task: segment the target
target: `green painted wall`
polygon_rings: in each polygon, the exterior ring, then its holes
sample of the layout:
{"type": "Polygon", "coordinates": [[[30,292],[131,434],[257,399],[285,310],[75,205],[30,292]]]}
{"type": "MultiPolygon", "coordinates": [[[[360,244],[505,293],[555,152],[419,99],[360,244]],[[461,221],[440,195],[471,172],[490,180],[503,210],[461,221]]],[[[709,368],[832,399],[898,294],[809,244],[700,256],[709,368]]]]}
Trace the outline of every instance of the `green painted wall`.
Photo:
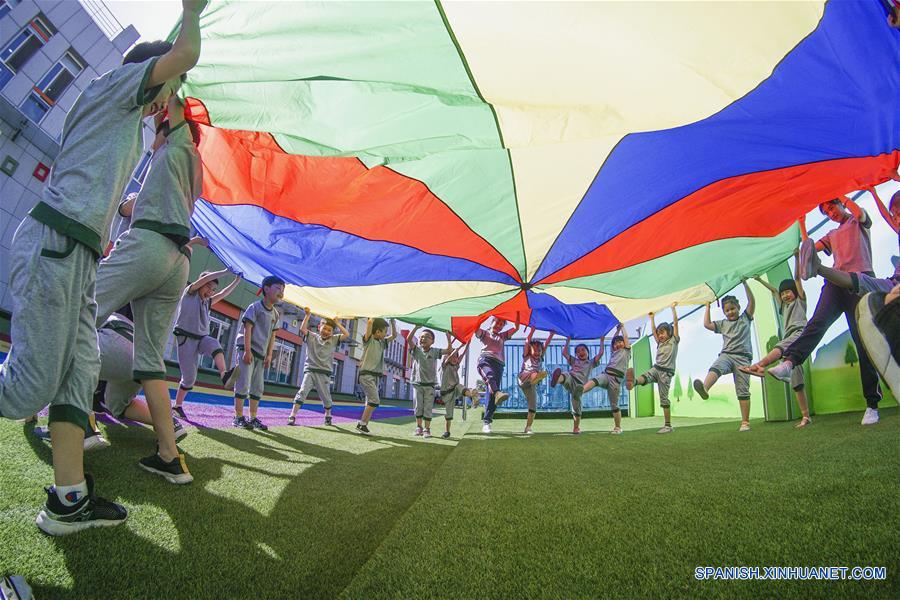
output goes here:
{"type": "MultiPolygon", "coordinates": [[[[631,416],[640,417],[654,416],[655,412],[654,391],[654,385],[648,385],[644,386],[634,386],[632,402],[635,410],[631,411],[631,416]]],[[[632,363],[636,377],[650,369],[652,365],[652,358],[649,337],[644,337],[632,344],[632,363]]]]}

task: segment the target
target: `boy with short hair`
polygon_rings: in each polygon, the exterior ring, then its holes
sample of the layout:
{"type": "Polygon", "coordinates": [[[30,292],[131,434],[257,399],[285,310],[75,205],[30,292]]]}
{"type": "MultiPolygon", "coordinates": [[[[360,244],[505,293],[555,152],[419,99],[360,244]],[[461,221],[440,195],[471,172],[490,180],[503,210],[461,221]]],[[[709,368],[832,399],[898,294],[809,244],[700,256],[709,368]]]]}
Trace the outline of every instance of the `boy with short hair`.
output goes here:
{"type": "Polygon", "coordinates": [[[173,409],[181,418],[186,418],[183,407],[183,402],[188,393],[192,389],[197,377],[199,355],[210,356],[219,372],[223,385],[227,389],[233,386],[236,373],[234,369],[226,371],[224,352],[216,339],[210,336],[210,322],[209,318],[211,306],[227,297],[240,284],[241,278],[237,275],[226,288],[216,294],[219,279],[230,272],[226,269],[216,272],[202,272],[195,283],[187,285],[182,293],[175,319],[173,334],[177,345],[178,360],[181,378],[173,409]]]}
{"type": "MultiPolygon", "coordinates": [[[[862,419],[862,425],[873,425],[879,422],[878,404],[882,397],[878,375],[866,352],[862,350],[856,319],[856,309],[861,296],[826,279],[813,314],[799,337],[784,351],[782,363],[768,371],[773,376],[783,381],[789,381],[794,366],[802,364],[810,355],[830,327],[842,313],[846,318],[852,339],[858,350],[860,375],[867,408],[862,419]]],[[[870,233],[872,221],[865,211],[849,198],[841,197],[820,204],[820,211],[839,225],[814,244],[811,239],[805,239],[801,245],[799,261],[801,278],[810,279],[819,269],[814,267],[818,261],[815,253],[821,251],[834,254],[834,271],[861,274],[873,279],[870,233]]]]}
{"type": "Polygon", "coordinates": [[[268,427],[258,418],[258,406],[264,392],[264,372],[271,364],[276,331],[280,328],[280,313],[275,306],[283,297],[285,283],[283,279],[274,275],[269,275],[263,279],[261,286],[262,298],[248,306],[241,318],[241,327],[235,343],[235,350],[233,359],[236,375],[232,373],[228,377],[234,377],[234,401],[235,415],[232,426],[267,431],[268,427]],[[243,414],[244,403],[249,396],[250,421],[246,420],[243,414]]]}
{"type": "Polygon", "coordinates": [[[671,382],[675,374],[678,349],[680,341],[678,316],[676,309],[677,303],[671,303],[673,320],[672,324],[664,323],[656,326],[653,312],[649,313],[652,333],[657,344],[656,361],[650,370],[635,378],[633,368],[629,368],[626,372],[626,387],[630,392],[636,384],[642,386],[656,382],[660,398],[660,403],[664,416],[664,424],[656,433],[661,434],[673,433],[671,416],[669,393],[671,382]]]}
{"type": "MultiPolygon", "coordinates": [[[[777,290],[760,277],[754,277],[758,282],[771,291],[777,305],[781,323],[782,338],[770,352],[756,363],[746,367],[738,367],[741,372],[760,377],[765,377],[765,367],[777,361],[788,347],[800,336],[807,322],[806,313],[806,298],[799,275],[799,268],[795,268],[795,279],[782,280],[777,290]]],[[[804,375],[802,365],[796,365],[791,371],[790,384],[796,395],[798,405],[802,414],[801,421],[794,427],[803,428],[812,423],[809,412],[808,403],[804,389],[804,375]]]]}
{"type": "Polygon", "coordinates": [[[571,356],[568,351],[571,339],[567,337],[562,353],[563,357],[570,366],[570,370],[564,374],[560,368],[555,369],[552,376],[550,386],[554,387],[560,383],[571,393],[571,410],[573,418],[573,434],[580,434],[581,407],[582,409],[581,399],[584,391],[584,387],[590,378],[591,372],[599,363],[604,351],[602,342],[599,352],[592,360],[589,356],[589,350],[586,344],[581,343],[576,346],[575,357],[571,356]]]}
{"type": "Polygon", "coordinates": [[[195,200],[202,191],[202,170],[199,154],[186,122],[180,100],[174,95],[168,103],[168,125],[157,135],[153,162],[133,208],[131,228],[123,234],[107,258],[101,261],[97,274],[96,296],[98,328],[118,308],[130,303],[134,316],[135,330],[134,379],[142,384],[158,438],[157,452],[141,460],[143,469],[162,475],[166,473],[180,475],[186,473],[186,463],[176,444],[172,421],[164,355],[169,329],[177,309],[179,296],[188,276],[189,264],[190,221],[195,200]]]}
{"type": "Polygon", "coordinates": [[[619,396],[622,382],[625,377],[631,357],[631,347],[627,333],[622,323],[618,323],[616,332],[611,342],[611,355],[604,373],[588,381],[583,388],[585,394],[595,387],[601,387],[607,390],[608,395],[614,420],[614,427],[610,433],[614,435],[622,434],[621,423],[621,411],[618,404],[619,396]]]}
{"type": "Polygon", "coordinates": [[[384,355],[387,348],[395,339],[397,335],[397,328],[394,319],[390,321],[391,334],[387,335],[388,322],[381,318],[368,318],[366,330],[363,336],[363,355],[359,365],[358,378],[359,385],[365,395],[366,405],[362,415],[356,426],[356,432],[366,435],[370,434],[368,424],[375,409],[380,405],[380,400],[378,386],[384,374],[384,355]]]}
{"type": "Polygon", "coordinates": [[[297,412],[301,409],[313,389],[317,391],[318,396],[322,400],[324,409],[324,425],[332,426],[332,408],[333,404],[330,387],[330,382],[333,370],[334,354],[339,344],[350,336],[348,331],[339,320],[329,318],[320,320],[317,333],[309,333],[308,324],[311,313],[310,308],[304,308],[306,313],[300,329],[307,351],[301,386],[294,398],[294,403],[288,421],[288,425],[294,425],[297,412]],[[335,336],[334,329],[339,329],[340,333],[335,336]]]}
{"type": "Polygon", "coordinates": [[[437,361],[451,352],[450,346],[450,334],[447,334],[448,348],[437,348],[433,347],[435,339],[433,330],[425,329],[417,343],[415,336],[420,326],[416,325],[407,338],[409,356],[412,363],[412,373],[411,380],[414,391],[414,409],[416,420],[416,429],[413,435],[427,438],[431,437],[430,427],[434,402],[435,388],[437,381],[437,361]]]}
{"type": "Polygon", "coordinates": [[[477,366],[478,371],[484,381],[487,400],[484,412],[482,433],[490,434],[493,417],[498,405],[507,399],[509,395],[501,389],[501,384],[503,372],[505,366],[504,351],[505,342],[511,338],[519,328],[519,324],[505,331],[502,330],[508,321],[499,317],[494,317],[494,321],[490,330],[479,328],[474,335],[484,345],[478,359],[477,366]]]}
{"type": "Polygon", "coordinates": [[[117,525],[127,519],[125,508],[95,495],[92,477],[85,475],[83,465],[84,425],[88,418],[99,371],[94,295],[97,259],[104,251],[113,213],[142,150],[141,120],[160,111],[180,85],[180,76],[196,64],[200,49],[199,16],[205,0],[183,0],[182,24],[174,45],[163,42],[136,45],[125,57],[123,65],[93,80],[81,93],[66,116],[60,147],[41,201],[22,222],[14,236],[10,258],[10,291],[13,299],[11,334],[14,343],[0,370],[0,414],[8,418],[22,418],[36,412],[49,401],[55,485],[47,490],[47,503],[35,521],[44,533],[61,536],[91,527],[117,525]]]}
{"type": "Polygon", "coordinates": [[[721,376],[729,373],[733,375],[736,394],[739,401],[742,419],[739,431],[744,432],[750,431],[750,384],[749,375],[740,368],[748,366],[752,360],[751,325],[755,308],[755,298],[746,281],[742,281],[748,301],[747,307],[742,314],[738,299],[730,294],[722,298],[722,308],[726,318],[722,320],[712,321],[710,314],[710,303],[707,302],[704,317],[704,327],[723,336],[723,348],[711,367],[704,381],[697,379],[693,382],[694,389],[702,399],[707,400],[709,390],[721,376]]]}

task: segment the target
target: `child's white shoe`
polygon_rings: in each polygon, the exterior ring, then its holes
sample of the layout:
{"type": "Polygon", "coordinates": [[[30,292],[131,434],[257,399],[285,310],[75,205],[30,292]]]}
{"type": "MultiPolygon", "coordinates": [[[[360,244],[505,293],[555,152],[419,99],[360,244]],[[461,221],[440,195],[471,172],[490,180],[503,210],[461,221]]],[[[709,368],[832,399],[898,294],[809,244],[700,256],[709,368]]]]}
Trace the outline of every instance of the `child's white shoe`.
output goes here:
{"type": "Polygon", "coordinates": [[[800,244],[798,261],[800,277],[804,280],[808,280],[817,276],[820,263],[815,246],[815,242],[810,238],[808,238],[800,244]]]}
{"type": "Polygon", "coordinates": [[[431,434],[430,429],[425,428],[422,434],[423,438],[431,438],[431,434]]]}
{"type": "Polygon", "coordinates": [[[767,370],[768,374],[777,379],[784,382],[790,382],[793,365],[789,362],[783,361],[778,365],[767,370]]]}
{"type": "Polygon", "coordinates": [[[531,427],[526,427],[524,431],[524,434],[529,435],[533,435],[534,433],[531,427]]]}
{"type": "Polygon", "coordinates": [[[610,432],[610,434],[615,435],[622,435],[623,431],[620,427],[614,427],[610,432]]]}
{"type": "Polygon", "coordinates": [[[664,425],[664,426],[660,428],[657,432],[659,434],[666,434],[671,433],[673,432],[673,428],[669,425],[664,425]]]}
{"type": "Polygon", "coordinates": [[[862,420],[860,425],[873,425],[878,423],[880,419],[878,409],[867,408],[865,412],[862,420]]]}
{"type": "Polygon", "coordinates": [[[492,430],[491,429],[491,425],[487,423],[485,423],[482,428],[482,433],[485,434],[491,434],[492,430]]]}
{"type": "Polygon", "coordinates": [[[742,422],[739,429],[739,432],[746,432],[750,431],[750,424],[747,422],[742,422]]]}
{"type": "Polygon", "coordinates": [[[416,428],[413,435],[414,437],[423,436],[423,429],[420,427],[416,427],[416,428]]]}

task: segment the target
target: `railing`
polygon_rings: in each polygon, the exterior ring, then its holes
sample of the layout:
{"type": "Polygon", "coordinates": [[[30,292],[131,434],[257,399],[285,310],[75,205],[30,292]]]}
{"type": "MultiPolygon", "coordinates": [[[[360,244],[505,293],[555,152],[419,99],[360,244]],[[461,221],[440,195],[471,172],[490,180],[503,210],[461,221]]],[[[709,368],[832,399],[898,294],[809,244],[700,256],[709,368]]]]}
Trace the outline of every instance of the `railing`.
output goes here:
{"type": "Polygon", "coordinates": [[[120,32],[124,30],[123,26],[116,18],[105,3],[101,0],[79,0],[84,9],[92,18],[109,40],[114,39],[120,32]]]}

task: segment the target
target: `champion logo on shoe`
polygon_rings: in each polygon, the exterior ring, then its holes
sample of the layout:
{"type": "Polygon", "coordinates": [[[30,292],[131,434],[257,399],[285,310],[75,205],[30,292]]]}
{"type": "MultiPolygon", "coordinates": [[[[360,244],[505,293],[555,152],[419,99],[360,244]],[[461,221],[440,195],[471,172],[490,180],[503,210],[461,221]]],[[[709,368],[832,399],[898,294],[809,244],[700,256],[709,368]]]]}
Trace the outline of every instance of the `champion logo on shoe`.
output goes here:
{"type": "Polygon", "coordinates": [[[65,500],[70,503],[75,504],[79,502],[81,498],[79,490],[74,490],[65,494],[65,500]]]}

